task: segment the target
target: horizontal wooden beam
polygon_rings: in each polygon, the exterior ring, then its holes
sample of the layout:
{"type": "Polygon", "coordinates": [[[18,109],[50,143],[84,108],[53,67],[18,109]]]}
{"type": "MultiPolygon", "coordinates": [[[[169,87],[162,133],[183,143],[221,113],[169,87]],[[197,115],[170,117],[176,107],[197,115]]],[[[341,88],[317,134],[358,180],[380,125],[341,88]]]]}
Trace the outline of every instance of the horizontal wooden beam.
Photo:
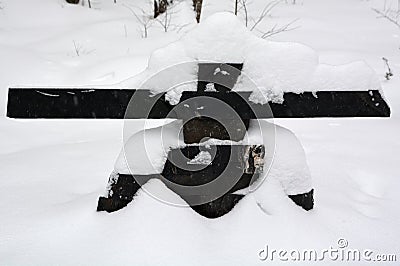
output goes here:
{"type": "MultiPolygon", "coordinates": [[[[46,88],[10,88],[8,94],[7,117],[31,119],[39,118],[48,119],[122,119],[126,118],[135,119],[145,119],[180,118],[179,113],[171,112],[175,106],[166,101],[164,94],[153,95],[147,90],[120,89],[46,88]],[[133,95],[135,99],[135,105],[129,105],[133,95]]],[[[203,97],[210,97],[224,102],[229,106],[243,119],[270,118],[301,118],[324,117],[390,117],[390,109],[378,90],[368,91],[322,91],[314,93],[309,92],[299,93],[285,93],[283,103],[256,104],[247,100],[252,92],[206,92],[202,91],[184,92],[180,101],[187,101],[196,102],[196,98],[203,97]]],[[[216,105],[202,99],[202,109],[197,106],[190,106],[188,111],[200,116],[212,112],[216,105]]],[[[214,119],[230,119],[232,114],[228,112],[216,112],[214,119]]]]}

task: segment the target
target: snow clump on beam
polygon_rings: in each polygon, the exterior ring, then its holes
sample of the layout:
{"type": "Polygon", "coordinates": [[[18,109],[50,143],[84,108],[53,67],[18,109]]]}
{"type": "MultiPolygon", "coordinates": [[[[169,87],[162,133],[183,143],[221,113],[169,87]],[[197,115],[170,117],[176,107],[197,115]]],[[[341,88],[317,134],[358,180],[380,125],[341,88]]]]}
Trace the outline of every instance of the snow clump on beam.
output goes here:
{"type": "Polygon", "coordinates": [[[338,66],[320,64],[318,54],[309,47],[298,43],[286,42],[273,42],[257,37],[244,26],[233,14],[224,12],[212,15],[184,36],[180,40],[153,52],[148,62],[148,66],[142,73],[119,84],[123,88],[148,89],[156,93],[168,91],[166,98],[173,104],[177,104],[183,91],[196,91],[197,83],[198,63],[203,62],[238,63],[244,63],[242,73],[233,90],[237,91],[254,91],[250,100],[257,103],[266,103],[266,100],[278,103],[283,101],[283,93],[288,92],[300,93],[304,92],[331,91],[364,91],[382,88],[375,72],[365,63],[360,61],[338,66]],[[183,64],[177,68],[168,68],[179,64],[183,64]],[[256,85],[259,91],[254,90],[256,85]]]}

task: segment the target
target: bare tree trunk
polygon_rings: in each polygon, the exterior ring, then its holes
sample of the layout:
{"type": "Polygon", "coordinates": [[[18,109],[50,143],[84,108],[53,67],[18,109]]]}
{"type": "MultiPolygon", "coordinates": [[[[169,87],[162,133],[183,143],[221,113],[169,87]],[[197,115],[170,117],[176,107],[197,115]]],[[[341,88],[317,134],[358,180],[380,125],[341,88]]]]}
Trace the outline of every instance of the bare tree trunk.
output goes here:
{"type": "Polygon", "coordinates": [[[237,17],[238,9],[238,0],[235,0],[235,11],[234,13],[237,17]]]}
{"type": "Polygon", "coordinates": [[[154,18],[156,18],[161,14],[165,12],[166,12],[167,8],[169,4],[168,0],[154,0],[154,18]]]}
{"type": "Polygon", "coordinates": [[[159,13],[161,14],[165,12],[167,10],[168,2],[167,0],[159,0],[159,13]]]}
{"type": "Polygon", "coordinates": [[[196,19],[197,23],[200,23],[201,14],[202,8],[202,4],[203,0],[193,0],[193,3],[194,9],[196,13],[196,19]]]}
{"type": "Polygon", "coordinates": [[[168,30],[168,10],[166,10],[165,13],[165,19],[164,24],[165,22],[164,31],[167,32],[168,30]]]}
{"type": "Polygon", "coordinates": [[[158,4],[157,0],[154,0],[154,16],[152,17],[157,18],[160,13],[159,12],[158,4]]]}
{"type": "Polygon", "coordinates": [[[248,26],[249,19],[248,17],[247,2],[247,0],[241,0],[241,2],[245,15],[245,24],[247,28],[248,26]]]}

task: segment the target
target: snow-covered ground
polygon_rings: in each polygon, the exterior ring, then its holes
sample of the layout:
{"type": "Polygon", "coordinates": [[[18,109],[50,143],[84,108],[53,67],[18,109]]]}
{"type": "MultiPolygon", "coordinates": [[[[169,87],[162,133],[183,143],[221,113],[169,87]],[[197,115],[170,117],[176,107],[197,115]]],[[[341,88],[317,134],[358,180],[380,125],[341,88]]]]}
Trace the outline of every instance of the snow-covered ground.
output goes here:
{"type": "MultiPolygon", "coordinates": [[[[272,27],[275,23],[284,24],[298,18],[294,25],[297,29],[272,36],[272,40],[297,42],[312,47],[319,55],[321,64],[340,64],[363,60],[375,70],[381,80],[384,94],[392,110],[391,119],[281,119],[274,122],[295,132],[304,146],[312,175],[316,203],[314,211],[306,212],[293,204],[274,182],[242,200],[232,212],[218,220],[208,220],[196,214],[190,208],[179,208],[163,204],[142,192],[128,208],[112,214],[95,212],[98,196],[102,194],[122,144],[123,121],[38,120],[34,121],[10,120],[5,118],[7,87],[12,86],[58,86],[115,84],[131,77],[143,70],[152,51],[176,40],[195,26],[193,15],[190,10],[190,1],[176,1],[175,29],[165,34],[159,24],[150,28],[148,39],[141,38],[137,22],[127,5],[148,8],[146,1],[122,0],[92,0],[94,8],[67,5],[61,0],[0,0],[0,8],[0,130],[0,265],[232,265],[279,264],[279,260],[261,261],[257,255],[267,244],[270,249],[315,249],[319,251],[336,246],[339,238],[347,239],[349,248],[374,250],[374,254],[396,254],[400,261],[399,227],[400,181],[399,170],[400,97],[400,29],[384,19],[378,19],[370,7],[383,7],[382,0],[301,0],[295,5],[283,3],[275,8],[263,27],[272,27]],[[388,58],[394,73],[393,80],[384,81],[385,67],[382,56],[388,58]],[[257,204],[260,200],[269,203],[260,208],[257,204]]],[[[204,18],[221,11],[233,11],[233,0],[204,1],[204,18]]],[[[176,200],[181,200],[156,180],[145,185],[161,190],[176,200]]],[[[254,0],[248,9],[257,15],[265,2],[254,0]]],[[[348,262],[325,260],[326,265],[340,265],[348,262]]],[[[137,130],[141,129],[144,121],[137,121],[137,130]]]]}

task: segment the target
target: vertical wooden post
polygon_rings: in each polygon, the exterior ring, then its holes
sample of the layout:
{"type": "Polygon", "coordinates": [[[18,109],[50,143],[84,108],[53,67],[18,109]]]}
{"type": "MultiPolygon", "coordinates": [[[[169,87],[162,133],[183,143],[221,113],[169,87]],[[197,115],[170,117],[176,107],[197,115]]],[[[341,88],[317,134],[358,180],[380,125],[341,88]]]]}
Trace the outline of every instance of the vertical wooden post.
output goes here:
{"type": "Polygon", "coordinates": [[[203,0],[196,0],[195,10],[196,12],[196,19],[197,23],[200,23],[201,14],[202,8],[202,4],[203,0]]]}
{"type": "Polygon", "coordinates": [[[235,0],[235,13],[234,13],[237,17],[238,9],[238,0],[235,0]]]}
{"type": "Polygon", "coordinates": [[[159,16],[159,11],[158,2],[155,0],[154,1],[154,16],[152,17],[157,18],[158,14],[159,16]]]}
{"type": "Polygon", "coordinates": [[[193,9],[196,13],[196,20],[198,24],[200,22],[202,6],[202,1],[204,0],[192,0],[193,2],[193,9]]]}

